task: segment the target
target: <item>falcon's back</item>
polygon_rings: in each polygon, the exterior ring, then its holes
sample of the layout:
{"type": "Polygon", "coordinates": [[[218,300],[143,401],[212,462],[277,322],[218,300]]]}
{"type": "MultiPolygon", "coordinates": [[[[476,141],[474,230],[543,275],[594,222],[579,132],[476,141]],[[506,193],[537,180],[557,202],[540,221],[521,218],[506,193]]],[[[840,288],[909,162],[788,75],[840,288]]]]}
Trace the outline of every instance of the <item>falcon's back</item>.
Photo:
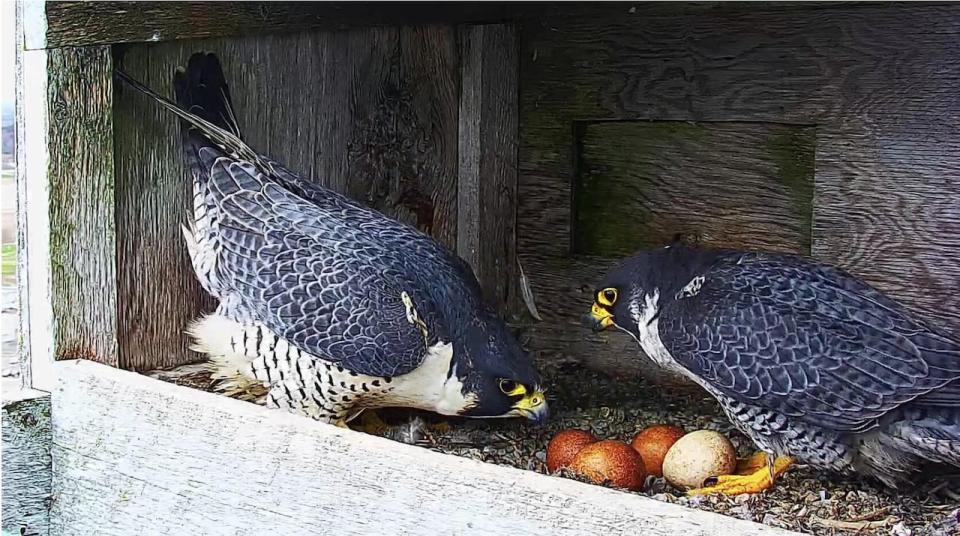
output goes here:
{"type": "Polygon", "coordinates": [[[719,253],[692,272],[696,285],[687,285],[668,297],[659,318],[659,333],[672,358],[718,398],[736,424],[774,451],[789,451],[813,462],[837,467],[859,466],[893,483],[925,461],[960,465],[960,344],[917,319],[904,308],[865,283],[833,267],[798,257],[765,253],[719,253]]]}

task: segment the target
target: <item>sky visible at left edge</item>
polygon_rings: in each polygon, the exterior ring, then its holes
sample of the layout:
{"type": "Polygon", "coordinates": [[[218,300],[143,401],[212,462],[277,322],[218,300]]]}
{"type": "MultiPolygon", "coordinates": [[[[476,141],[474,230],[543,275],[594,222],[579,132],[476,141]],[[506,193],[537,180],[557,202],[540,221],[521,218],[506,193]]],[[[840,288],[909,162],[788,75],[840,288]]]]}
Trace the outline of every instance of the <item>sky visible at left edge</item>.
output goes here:
{"type": "Polygon", "coordinates": [[[4,110],[14,107],[15,90],[15,0],[0,0],[0,39],[0,84],[2,91],[2,105],[4,110]]]}

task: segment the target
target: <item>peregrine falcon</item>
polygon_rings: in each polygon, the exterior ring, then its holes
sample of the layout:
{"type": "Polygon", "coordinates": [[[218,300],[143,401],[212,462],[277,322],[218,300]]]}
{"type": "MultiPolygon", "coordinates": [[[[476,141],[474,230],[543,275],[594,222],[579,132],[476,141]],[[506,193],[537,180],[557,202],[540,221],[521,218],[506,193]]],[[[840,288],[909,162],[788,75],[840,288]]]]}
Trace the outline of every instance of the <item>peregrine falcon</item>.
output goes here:
{"type": "Polygon", "coordinates": [[[631,335],[654,362],[689,377],[716,398],[733,424],[756,443],[761,452],[741,464],[736,475],[718,477],[715,484],[691,493],[753,493],[772,486],[774,479],[795,461],[821,468],[872,475],[893,488],[910,480],[918,472],[935,466],[960,468],[960,344],[929,327],[875,289],[836,268],[796,256],[768,253],[706,250],[675,243],[664,248],[641,252],[621,263],[599,283],[587,321],[597,330],[614,327],[631,335]]]}
{"type": "MultiPolygon", "coordinates": [[[[176,105],[118,70],[118,77],[180,117],[185,164],[194,178],[191,223],[182,230],[198,282],[219,302],[215,313],[196,320],[188,329],[198,351],[208,356],[221,390],[235,396],[254,391],[265,405],[342,425],[368,408],[407,407],[466,417],[521,417],[540,422],[547,417],[547,404],[531,360],[493,309],[485,304],[472,269],[461,259],[427,235],[300,176],[257,152],[243,142],[219,60],[212,54],[197,53],[190,58],[186,70],[177,70],[173,79],[176,105]]],[[[290,131],[289,143],[296,143],[296,132],[290,131]]]]}

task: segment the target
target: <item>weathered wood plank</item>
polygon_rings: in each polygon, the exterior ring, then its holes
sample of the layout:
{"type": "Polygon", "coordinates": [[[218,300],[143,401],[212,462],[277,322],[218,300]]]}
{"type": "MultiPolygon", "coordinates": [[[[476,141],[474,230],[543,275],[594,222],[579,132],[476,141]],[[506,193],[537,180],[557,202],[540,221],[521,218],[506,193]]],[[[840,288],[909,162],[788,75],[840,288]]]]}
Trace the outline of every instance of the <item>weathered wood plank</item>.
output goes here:
{"type": "MultiPolygon", "coordinates": [[[[16,125],[17,235],[18,239],[17,276],[19,291],[19,334],[18,349],[21,365],[21,379],[23,387],[48,390],[53,386],[52,300],[50,290],[50,243],[48,153],[47,53],[43,50],[29,52],[17,45],[15,49],[16,73],[16,125]]],[[[22,42],[26,33],[27,6],[22,2],[16,2],[16,23],[17,43],[22,42]]]]}
{"type": "MultiPolygon", "coordinates": [[[[131,75],[169,94],[173,69],[185,64],[191,53],[202,50],[216,53],[222,62],[244,136],[253,147],[306,176],[430,233],[452,248],[456,241],[456,197],[458,70],[454,31],[447,26],[388,28],[129,46],[122,50],[122,65],[131,75]]],[[[116,107],[116,152],[118,187],[118,263],[120,274],[121,367],[142,370],[174,366],[196,359],[181,331],[197,314],[213,307],[196,282],[178,228],[189,205],[189,183],[182,168],[175,118],[135,93],[120,89],[116,107]]]]}
{"type": "Polygon", "coordinates": [[[516,232],[518,77],[518,46],[514,27],[509,25],[477,25],[463,28],[460,36],[462,60],[459,126],[458,232],[457,251],[473,268],[489,301],[499,307],[509,307],[517,302],[518,281],[516,255],[516,232]]]}
{"type": "Polygon", "coordinates": [[[447,455],[351,431],[88,362],[58,362],[59,386],[53,399],[54,428],[55,500],[50,520],[55,534],[250,534],[275,533],[292,535],[326,533],[334,526],[336,534],[496,534],[505,529],[516,535],[621,533],[668,534],[792,534],[781,530],[591,485],[447,455]]]}
{"type": "Polygon", "coordinates": [[[369,26],[396,26],[447,22],[496,21],[512,16],[517,7],[502,3],[469,3],[455,6],[420,2],[400,2],[379,4],[342,2],[245,2],[230,4],[207,2],[138,2],[135,9],[129,2],[46,2],[45,17],[46,31],[30,38],[28,48],[161,41],[277,33],[294,33],[310,30],[341,30],[369,26]]]}
{"type": "Polygon", "coordinates": [[[85,358],[113,365],[117,364],[117,346],[114,194],[112,61],[109,47],[55,49],[48,52],[49,174],[51,285],[55,355],[57,359],[85,358]]]}
{"type": "Polygon", "coordinates": [[[52,436],[49,394],[31,390],[20,390],[12,392],[4,392],[2,412],[2,528],[6,533],[30,536],[46,536],[49,532],[49,512],[51,500],[51,454],[52,436]]]}
{"type": "MultiPolygon", "coordinates": [[[[960,7],[953,5],[864,5],[860,7],[832,6],[811,10],[731,9],[706,16],[679,14],[636,15],[622,10],[604,17],[557,16],[525,21],[521,38],[520,169],[518,232],[519,255],[546,317],[557,304],[569,303],[571,291],[589,269],[581,259],[571,258],[574,215],[571,192],[577,147],[574,125],[597,120],[666,120],[708,122],[766,122],[816,127],[817,137],[811,250],[815,256],[844,267],[955,334],[960,332],[956,292],[952,291],[960,277],[960,259],[956,254],[957,209],[950,200],[960,196],[955,123],[960,114],[960,97],[955,90],[960,79],[960,7]]],[[[592,335],[568,322],[553,323],[547,320],[531,331],[535,347],[567,353],[571,339],[591,340],[592,335]]],[[[647,364],[597,345],[577,356],[594,359],[610,372],[635,372],[647,364]]],[[[594,280],[603,274],[598,265],[594,280]]]]}
{"type": "MultiPolygon", "coordinates": [[[[384,161],[386,174],[371,173],[366,179],[375,189],[388,194],[384,202],[372,203],[373,208],[411,224],[434,237],[451,249],[456,249],[457,229],[457,177],[459,60],[455,30],[450,25],[399,28],[396,62],[396,86],[384,88],[386,96],[384,104],[392,109],[390,141],[380,158],[384,161]]],[[[361,132],[360,139],[375,137],[361,132]]]]}
{"type": "MultiPolygon", "coordinates": [[[[27,47],[36,48],[160,41],[317,30],[340,30],[361,27],[447,23],[452,24],[504,22],[526,16],[533,17],[572,11],[584,16],[604,10],[609,11],[609,7],[558,5],[535,2],[473,2],[450,4],[423,2],[244,2],[231,4],[215,2],[138,2],[134,10],[129,2],[25,1],[32,5],[30,18],[37,30],[28,34],[27,47]]],[[[686,12],[721,12],[728,9],[728,2],[657,3],[621,6],[623,11],[632,15],[686,12]]],[[[772,9],[796,7],[797,2],[782,2],[772,9]]],[[[807,7],[815,2],[803,2],[807,7]]]]}

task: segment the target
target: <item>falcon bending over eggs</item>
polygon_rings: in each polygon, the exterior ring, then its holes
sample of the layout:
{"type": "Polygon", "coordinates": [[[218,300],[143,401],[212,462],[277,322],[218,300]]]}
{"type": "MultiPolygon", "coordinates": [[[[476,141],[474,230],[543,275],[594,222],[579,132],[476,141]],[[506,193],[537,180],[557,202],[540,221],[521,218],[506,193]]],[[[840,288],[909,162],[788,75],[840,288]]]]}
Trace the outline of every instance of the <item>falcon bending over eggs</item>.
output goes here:
{"type": "Polygon", "coordinates": [[[691,492],[738,494],[765,490],[794,460],[820,468],[873,475],[892,487],[909,481],[913,473],[939,465],[960,467],[960,345],[912,318],[905,309],[868,285],[832,267],[789,255],[702,250],[676,244],[630,257],[601,281],[589,319],[596,330],[613,326],[630,334],[655,363],[686,375],[715,397],[733,424],[763,451],[742,464],[736,475],[718,477],[716,485],[691,492]]]}
{"type": "Polygon", "coordinates": [[[307,180],[254,151],[242,141],[220,63],[213,54],[193,54],[186,70],[174,74],[176,105],[121,73],[117,75],[180,117],[185,162],[193,177],[192,226],[183,230],[195,272],[204,289],[220,301],[216,311],[189,326],[197,350],[209,356],[221,389],[235,395],[252,390],[263,394],[265,404],[342,425],[368,408],[400,406],[471,417],[523,417],[540,422],[547,416],[547,406],[530,359],[493,310],[484,305],[475,275],[465,262],[423,233],[307,180]]]}

